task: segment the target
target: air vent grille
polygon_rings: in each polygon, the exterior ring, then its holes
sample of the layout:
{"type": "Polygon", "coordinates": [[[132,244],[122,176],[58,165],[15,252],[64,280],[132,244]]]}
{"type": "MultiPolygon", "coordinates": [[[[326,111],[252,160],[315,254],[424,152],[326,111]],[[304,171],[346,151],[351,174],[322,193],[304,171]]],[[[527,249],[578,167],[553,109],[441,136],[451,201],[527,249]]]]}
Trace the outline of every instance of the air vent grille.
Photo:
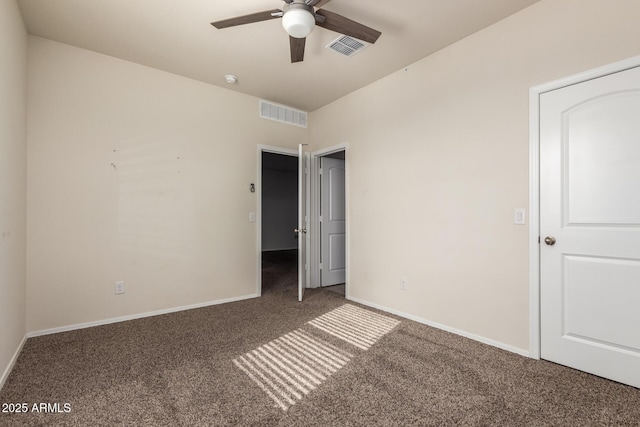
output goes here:
{"type": "Polygon", "coordinates": [[[343,35],[332,42],[326,47],[336,52],[345,56],[349,57],[357,53],[366,48],[368,44],[364,42],[349,36],[343,35]]]}
{"type": "Polygon", "coordinates": [[[259,100],[260,117],[262,118],[276,121],[292,125],[307,128],[307,114],[306,112],[282,105],[263,100],[259,100]]]}

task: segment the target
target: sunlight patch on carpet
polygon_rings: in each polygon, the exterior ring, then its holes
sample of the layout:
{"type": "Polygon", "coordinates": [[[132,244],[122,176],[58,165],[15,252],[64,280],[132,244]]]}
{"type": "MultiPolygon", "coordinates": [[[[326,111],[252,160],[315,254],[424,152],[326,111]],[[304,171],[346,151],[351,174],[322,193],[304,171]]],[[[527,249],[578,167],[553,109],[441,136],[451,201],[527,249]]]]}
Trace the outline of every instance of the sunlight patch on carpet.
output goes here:
{"type": "Polygon", "coordinates": [[[297,401],[301,399],[347,363],[354,355],[311,335],[299,329],[274,340],[234,360],[233,363],[253,380],[281,409],[286,410],[297,401]]]}
{"type": "MultiPolygon", "coordinates": [[[[231,361],[242,371],[279,407],[284,411],[315,389],[352,359],[353,354],[310,334],[302,329],[297,329],[255,349],[231,361]]],[[[346,304],[308,322],[312,326],[359,348],[365,350],[400,323],[396,320],[349,304],[346,304]]]]}
{"type": "Polygon", "coordinates": [[[399,321],[349,304],[346,304],[309,322],[313,326],[321,330],[345,341],[361,349],[366,350],[383,336],[389,332],[399,324],[399,321]]]}

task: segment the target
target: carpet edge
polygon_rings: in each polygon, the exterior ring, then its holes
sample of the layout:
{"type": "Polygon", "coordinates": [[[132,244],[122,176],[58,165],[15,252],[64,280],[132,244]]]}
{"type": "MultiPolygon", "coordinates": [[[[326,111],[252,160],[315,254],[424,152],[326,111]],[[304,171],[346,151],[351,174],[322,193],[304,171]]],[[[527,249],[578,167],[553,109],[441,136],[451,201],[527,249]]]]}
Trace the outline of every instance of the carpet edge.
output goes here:
{"type": "Polygon", "coordinates": [[[451,327],[435,322],[410,314],[351,296],[349,296],[345,299],[370,307],[380,310],[429,326],[467,338],[485,344],[529,358],[536,358],[531,355],[529,350],[522,349],[505,343],[451,327]]]}
{"type": "Polygon", "coordinates": [[[194,309],[240,301],[260,297],[257,293],[242,296],[210,301],[183,306],[175,307],[140,313],[88,322],[29,332],[26,334],[25,338],[29,338],[88,328],[144,318],[167,314],[194,309]]]}

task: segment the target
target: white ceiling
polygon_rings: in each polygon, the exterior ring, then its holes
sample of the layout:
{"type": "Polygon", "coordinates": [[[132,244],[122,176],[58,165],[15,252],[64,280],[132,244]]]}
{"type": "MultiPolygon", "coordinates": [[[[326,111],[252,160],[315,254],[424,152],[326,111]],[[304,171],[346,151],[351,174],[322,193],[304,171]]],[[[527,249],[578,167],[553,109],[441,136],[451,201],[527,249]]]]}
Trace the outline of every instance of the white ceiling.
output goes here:
{"type": "Polygon", "coordinates": [[[282,8],[283,0],[18,0],[28,33],[134,62],[308,111],[313,111],[361,87],[365,86],[534,3],[539,0],[332,0],[324,8],[381,31],[382,35],[376,44],[349,58],[324,48],[340,34],[318,27],[308,36],[304,63],[290,63],[289,40],[278,19],[218,30],[211,26],[211,22],[246,14],[282,8]],[[238,84],[231,86],[224,81],[225,74],[235,74],[240,79],[238,84]]]}

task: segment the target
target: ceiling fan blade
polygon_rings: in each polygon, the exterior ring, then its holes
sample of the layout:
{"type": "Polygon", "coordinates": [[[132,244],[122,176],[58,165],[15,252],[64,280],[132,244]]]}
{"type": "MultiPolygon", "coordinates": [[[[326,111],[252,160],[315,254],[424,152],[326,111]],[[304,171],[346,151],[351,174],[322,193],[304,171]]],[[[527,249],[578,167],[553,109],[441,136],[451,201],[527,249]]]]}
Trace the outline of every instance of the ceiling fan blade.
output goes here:
{"type": "Polygon", "coordinates": [[[276,9],[274,10],[266,11],[227,19],[214,22],[210,24],[217,28],[221,29],[240,25],[258,22],[273,19],[280,18],[282,15],[282,10],[276,9]]]}
{"type": "Polygon", "coordinates": [[[350,36],[369,43],[375,43],[381,34],[381,32],[349,19],[335,13],[324,10],[317,10],[315,14],[325,17],[324,22],[316,21],[316,25],[336,32],[350,36]]]}
{"type": "Polygon", "coordinates": [[[305,38],[296,38],[289,36],[290,41],[291,63],[302,62],[304,59],[304,55],[306,40],[305,38]]]}

